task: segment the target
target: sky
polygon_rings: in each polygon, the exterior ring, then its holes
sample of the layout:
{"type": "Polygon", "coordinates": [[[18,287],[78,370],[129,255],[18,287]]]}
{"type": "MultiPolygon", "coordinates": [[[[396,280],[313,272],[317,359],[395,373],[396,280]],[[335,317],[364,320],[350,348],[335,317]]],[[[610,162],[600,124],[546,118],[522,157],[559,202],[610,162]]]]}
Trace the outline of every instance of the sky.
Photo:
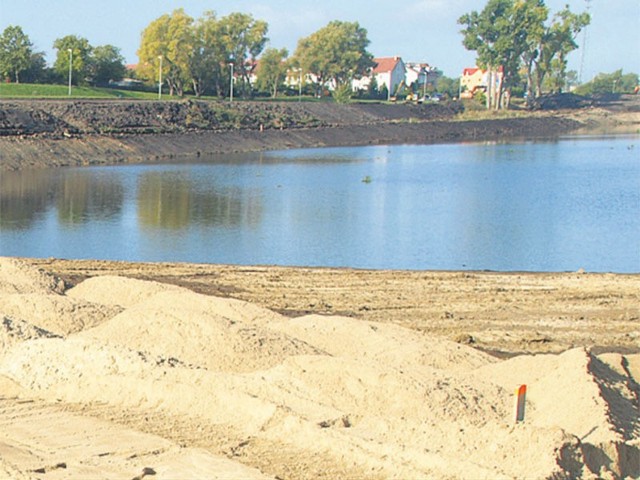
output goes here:
{"type": "MultiPolygon", "coordinates": [[[[233,12],[249,13],[269,24],[269,47],[288,49],[292,55],[299,39],[304,38],[334,20],[357,22],[368,31],[369,50],[375,57],[400,56],[406,62],[426,62],[440,69],[449,77],[458,77],[464,68],[475,66],[475,53],[464,49],[457,19],[463,14],[483,8],[487,0],[406,0],[402,2],[369,0],[275,0],[269,1],[247,0],[40,0],[0,0],[0,31],[11,25],[20,25],[34,44],[35,50],[44,52],[49,63],[53,63],[56,53],[52,46],[55,39],[72,34],[87,38],[92,46],[110,44],[120,48],[127,63],[136,63],[141,33],[151,21],[180,7],[193,17],[199,17],[205,10],[214,10],[220,17],[233,12]]],[[[546,0],[547,6],[555,13],[568,4],[573,12],[583,12],[589,6],[593,22],[577,40],[581,48],[571,54],[568,67],[580,73],[585,82],[600,72],[610,73],[621,68],[627,73],[640,73],[640,0],[546,0]]]]}

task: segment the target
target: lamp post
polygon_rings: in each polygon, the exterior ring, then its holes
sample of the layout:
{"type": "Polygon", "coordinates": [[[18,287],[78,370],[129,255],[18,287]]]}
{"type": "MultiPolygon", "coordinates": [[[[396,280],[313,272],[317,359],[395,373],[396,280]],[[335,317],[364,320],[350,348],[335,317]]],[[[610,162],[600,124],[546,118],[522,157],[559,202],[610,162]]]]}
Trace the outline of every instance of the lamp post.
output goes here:
{"type": "Polygon", "coordinates": [[[234,78],[234,67],[233,58],[231,58],[231,60],[229,64],[230,66],[230,103],[232,103],[233,102],[234,88],[233,82],[234,78]]]}
{"type": "Polygon", "coordinates": [[[72,72],[73,52],[69,47],[68,51],[69,55],[69,63],[68,84],[68,96],[71,96],[72,86],[72,72]]]}
{"type": "Polygon", "coordinates": [[[423,94],[423,101],[426,101],[427,86],[428,80],[428,72],[427,67],[424,67],[424,73],[425,79],[424,77],[423,94]]]}
{"type": "Polygon", "coordinates": [[[299,92],[298,102],[301,102],[302,90],[302,68],[298,68],[299,78],[299,92]]]}
{"type": "Polygon", "coordinates": [[[163,57],[161,54],[159,57],[158,55],[159,63],[159,70],[158,74],[159,78],[158,83],[158,99],[161,100],[162,94],[162,82],[163,84],[162,77],[163,57]]]}

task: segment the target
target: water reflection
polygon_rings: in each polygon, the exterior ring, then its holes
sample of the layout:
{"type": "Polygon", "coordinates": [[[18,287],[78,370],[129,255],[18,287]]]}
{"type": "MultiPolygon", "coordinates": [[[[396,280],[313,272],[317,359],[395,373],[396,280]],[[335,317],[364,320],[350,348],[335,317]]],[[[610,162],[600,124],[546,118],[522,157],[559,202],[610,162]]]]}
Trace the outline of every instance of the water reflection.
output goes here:
{"type": "Polygon", "coordinates": [[[25,175],[20,172],[0,172],[0,229],[28,229],[37,219],[42,217],[49,204],[52,177],[50,172],[37,170],[30,175],[25,175]]]}
{"type": "Polygon", "coordinates": [[[120,178],[112,176],[97,175],[88,171],[72,171],[62,175],[60,171],[34,170],[22,172],[9,172],[0,174],[0,228],[21,230],[30,228],[36,221],[41,220],[48,210],[54,209],[61,225],[73,226],[93,221],[105,221],[116,217],[122,212],[124,197],[124,189],[120,178]]]}
{"type": "Polygon", "coordinates": [[[189,176],[181,172],[150,171],[140,175],[137,188],[137,212],[140,226],[146,228],[159,228],[173,230],[178,230],[195,225],[202,227],[221,226],[233,226],[243,223],[249,226],[260,222],[262,209],[258,196],[243,191],[238,187],[225,188],[216,185],[211,178],[208,183],[201,178],[189,176]]]}
{"type": "Polygon", "coordinates": [[[640,168],[634,148],[637,137],[608,139],[566,139],[558,142],[375,147],[290,151],[206,159],[203,163],[46,170],[0,173],[0,255],[251,264],[343,266],[370,268],[536,270],[640,271],[640,168]]]}
{"type": "Polygon", "coordinates": [[[63,225],[74,225],[83,224],[92,221],[108,221],[116,218],[122,213],[124,197],[124,190],[121,177],[110,175],[95,175],[85,171],[75,171],[56,180],[53,191],[58,218],[63,225]]]}

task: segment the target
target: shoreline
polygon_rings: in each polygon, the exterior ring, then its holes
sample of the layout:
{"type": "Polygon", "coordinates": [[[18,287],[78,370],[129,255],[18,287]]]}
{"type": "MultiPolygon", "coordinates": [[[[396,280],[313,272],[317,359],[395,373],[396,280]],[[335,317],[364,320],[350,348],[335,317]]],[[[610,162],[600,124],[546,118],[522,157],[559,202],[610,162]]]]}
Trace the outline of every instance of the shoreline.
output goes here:
{"type": "Polygon", "coordinates": [[[424,144],[526,138],[553,138],[585,128],[594,128],[591,121],[567,112],[535,113],[509,118],[491,118],[468,119],[459,116],[462,106],[455,102],[445,105],[399,105],[275,104],[243,103],[236,105],[187,101],[166,104],[154,102],[114,102],[76,101],[70,102],[30,101],[8,102],[1,102],[4,111],[0,118],[0,171],[51,167],[177,161],[200,158],[211,155],[305,148],[362,146],[392,144],[424,144]]]}
{"type": "Polygon", "coordinates": [[[395,324],[451,340],[502,356],[544,352],[559,353],[575,347],[594,348],[598,351],[640,352],[640,336],[637,330],[640,314],[640,274],[568,272],[528,272],[375,270],[321,267],[253,266],[155,262],[136,262],[31,258],[21,260],[64,281],[68,289],[89,278],[115,275],[185,287],[198,293],[236,299],[256,304],[289,317],[314,314],[344,316],[369,321],[395,324]]]}

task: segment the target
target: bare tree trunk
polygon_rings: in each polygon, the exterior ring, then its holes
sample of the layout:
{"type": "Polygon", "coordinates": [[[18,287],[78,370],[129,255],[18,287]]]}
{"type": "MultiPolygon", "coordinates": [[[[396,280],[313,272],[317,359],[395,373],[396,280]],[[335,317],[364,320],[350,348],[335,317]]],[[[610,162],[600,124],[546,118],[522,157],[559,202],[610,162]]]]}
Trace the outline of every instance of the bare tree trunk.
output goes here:
{"type": "Polygon", "coordinates": [[[493,71],[491,66],[489,65],[487,75],[486,98],[486,107],[489,111],[492,107],[493,95],[493,71]]]}
{"type": "Polygon", "coordinates": [[[503,101],[504,100],[503,96],[504,92],[503,91],[503,76],[500,76],[499,73],[496,73],[497,77],[498,84],[496,90],[495,110],[500,110],[498,109],[504,108],[503,101]]]}

